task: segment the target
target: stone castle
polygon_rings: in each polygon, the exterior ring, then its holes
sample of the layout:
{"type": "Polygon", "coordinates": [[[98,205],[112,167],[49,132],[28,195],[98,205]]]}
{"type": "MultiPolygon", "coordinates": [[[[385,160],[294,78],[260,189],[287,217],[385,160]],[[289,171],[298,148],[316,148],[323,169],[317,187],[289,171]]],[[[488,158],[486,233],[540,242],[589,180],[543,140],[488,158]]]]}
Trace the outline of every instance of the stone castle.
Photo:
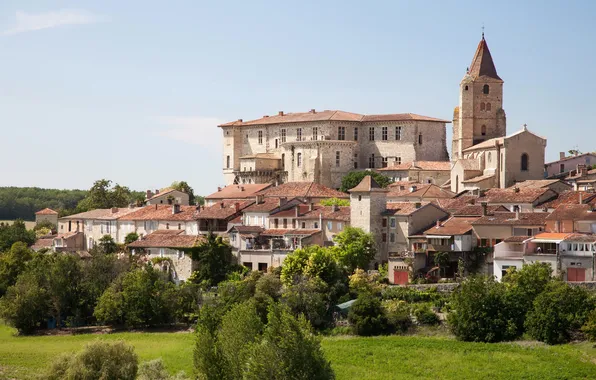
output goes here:
{"type": "MultiPolygon", "coordinates": [[[[392,168],[409,162],[449,162],[446,135],[446,120],[408,113],[397,114],[367,115],[331,110],[317,111],[313,109],[304,113],[285,113],[281,111],[275,115],[249,121],[238,120],[220,125],[224,139],[223,169],[226,185],[235,184],[302,182],[316,182],[332,188],[340,188],[342,176],[354,170],[392,168]]],[[[456,192],[493,187],[507,187],[519,181],[542,178],[546,140],[530,132],[526,129],[506,137],[506,116],[503,107],[503,81],[498,74],[483,33],[472,62],[460,84],[459,104],[454,110],[451,167],[451,177],[447,182],[437,184],[456,192]]]]}

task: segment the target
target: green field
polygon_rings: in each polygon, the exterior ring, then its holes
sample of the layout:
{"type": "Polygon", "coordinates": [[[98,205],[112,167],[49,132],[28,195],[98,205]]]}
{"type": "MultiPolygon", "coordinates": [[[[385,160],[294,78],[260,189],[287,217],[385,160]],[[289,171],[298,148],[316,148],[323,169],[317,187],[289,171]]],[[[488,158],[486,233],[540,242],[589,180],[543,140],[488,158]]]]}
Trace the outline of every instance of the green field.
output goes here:
{"type": "MultiPolygon", "coordinates": [[[[36,224],[34,221],[24,221],[26,228],[29,229],[29,230],[34,228],[36,224]]],[[[0,220],[0,223],[11,224],[15,221],[13,220],[0,220]]]]}
{"type": "MultiPolygon", "coordinates": [[[[495,344],[464,343],[442,337],[391,336],[372,338],[338,337],[323,339],[323,347],[336,372],[338,379],[475,379],[592,379],[596,378],[596,349],[589,343],[551,347],[534,344],[522,345],[517,343],[495,344]]],[[[11,328],[0,325],[0,379],[21,379],[33,377],[47,367],[55,357],[64,352],[73,352],[82,348],[86,343],[95,339],[116,340],[122,339],[133,345],[142,361],[161,357],[172,374],[183,369],[188,374],[192,374],[193,333],[123,333],[95,335],[15,337],[11,328]]]]}

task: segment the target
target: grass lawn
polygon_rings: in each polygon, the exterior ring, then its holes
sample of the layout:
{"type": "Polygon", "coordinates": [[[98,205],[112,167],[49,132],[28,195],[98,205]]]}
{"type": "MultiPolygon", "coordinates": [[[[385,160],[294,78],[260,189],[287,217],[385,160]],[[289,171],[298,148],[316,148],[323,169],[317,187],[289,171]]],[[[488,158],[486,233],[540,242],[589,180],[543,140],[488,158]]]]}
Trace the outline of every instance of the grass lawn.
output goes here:
{"type": "MultiPolygon", "coordinates": [[[[534,344],[523,346],[517,343],[489,344],[465,343],[442,337],[391,336],[371,338],[343,337],[332,337],[323,339],[323,347],[336,372],[337,379],[455,379],[592,379],[596,378],[596,349],[589,343],[551,347],[534,344]]],[[[21,379],[31,378],[45,369],[55,357],[64,352],[73,352],[79,350],[87,343],[96,339],[111,340],[124,340],[134,346],[142,362],[161,357],[172,374],[184,369],[188,375],[192,374],[193,333],[123,333],[96,335],[15,337],[13,329],[0,324],[0,379],[14,378],[21,379]]]]}

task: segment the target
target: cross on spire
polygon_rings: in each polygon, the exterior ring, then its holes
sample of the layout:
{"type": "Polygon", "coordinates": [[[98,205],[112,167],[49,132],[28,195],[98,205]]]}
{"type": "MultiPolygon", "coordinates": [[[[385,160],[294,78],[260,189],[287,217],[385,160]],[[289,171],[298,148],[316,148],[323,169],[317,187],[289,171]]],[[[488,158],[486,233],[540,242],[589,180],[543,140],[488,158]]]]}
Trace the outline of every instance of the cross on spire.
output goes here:
{"type": "Polygon", "coordinates": [[[482,25],[482,40],[484,40],[484,31],[485,27],[484,26],[484,22],[482,25]]]}
{"type": "Polygon", "coordinates": [[[527,131],[527,125],[525,122],[523,125],[523,130],[526,131],[527,131]]]}

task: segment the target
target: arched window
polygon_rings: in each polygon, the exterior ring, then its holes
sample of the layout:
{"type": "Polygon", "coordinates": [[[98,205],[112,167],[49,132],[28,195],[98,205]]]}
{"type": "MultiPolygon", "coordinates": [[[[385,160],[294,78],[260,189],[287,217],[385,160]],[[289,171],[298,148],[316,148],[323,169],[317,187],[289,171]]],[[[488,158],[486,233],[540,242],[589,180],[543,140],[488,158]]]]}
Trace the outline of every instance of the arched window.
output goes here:
{"type": "Polygon", "coordinates": [[[468,85],[465,86],[465,91],[468,91],[468,85]]]}
{"type": "Polygon", "coordinates": [[[486,136],[486,127],[487,126],[483,125],[481,127],[481,134],[482,136],[486,136]]]}
{"type": "Polygon", "coordinates": [[[483,111],[485,110],[485,104],[486,103],[482,102],[480,104],[480,110],[483,111]]]}
{"type": "Polygon", "coordinates": [[[483,87],[483,93],[485,94],[489,94],[489,85],[485,84],[483,87]]]}
{"type": "Polygon", "coordinates": [[[528,171],[529,161],[529,159],[528,154],[524,153],[521,156],[521,171],[528,171]]]}
{"type": "Polygon", "coordinates": [[[491,111],[491,103],[486,103],[486,111],[491,111]]]}

